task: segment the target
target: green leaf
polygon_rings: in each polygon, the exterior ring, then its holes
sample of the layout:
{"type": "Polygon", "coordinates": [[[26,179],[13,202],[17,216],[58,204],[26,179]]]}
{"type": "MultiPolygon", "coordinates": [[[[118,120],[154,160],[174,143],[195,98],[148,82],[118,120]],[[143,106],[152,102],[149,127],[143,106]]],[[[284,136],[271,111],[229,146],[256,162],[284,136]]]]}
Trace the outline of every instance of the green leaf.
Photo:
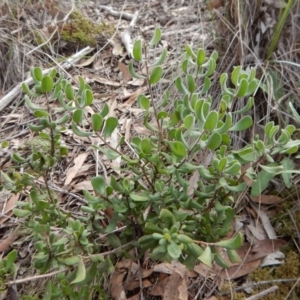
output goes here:
{"type": "Polygon", "coordinates": [[[238,82],[238,78],[241,70],[241,66],[237,66],[235,67],[234,68],[234,69],[231,75],[231,80],[234,85],[237,86],[238,82]]]}
{"type": "Polygon", "coordinates": [[[191,94],[195,92],[196,88],[195,80],[194,79],[192,75],[188,74],[186,76],[186,81],[188,90],[191,94]]]}
{"type": "Polygon", "coordinates": [[[175,85],[179,92],[184,93],[182,94],[187,94],[188,92],[185,86],[184,85],[181,77],[177,77],[175,80],[175,85]]]}
{"type": "Polygon", "coordinates": [[[146,110],[149,110],[150,106],[150,100],[144,95],[139,95],[137,99],[137,101],[140,107],[146,110]]]}
{"type": "Polygon", "coordinates": [[[289,106],[291,110],[293,116],[298,123],[300,123],[300,116],[297,111],[294,107],[292,103],[293,102],[289,102],[289,106]]]}
{"type": "Polygon", "coordinates": [[[52,77],[48,76],[50,75],[45,75],[42,79],[41,84],[41,88],[43,93],[51,92],[53,88],[53,81],[52,77]]]}
{"type": "Polygon", "coordinates": [[[180,158],[182,158],[186,157],[186,149],[183,143],[182,143],[178,141],[173,141],[175,142],[170,142],[170,145],[172,153],[176,156],[180,158]]]}
{"type": "Polygon", "coordinates": [[[163,74],[163,70],[161,66],[157,66],[153,68],[150,75],[149,82],[150,84],[154,84],[158,82],[161,78],[163,74]]]}
{"type": "Polygon", "coordinates": [[[18,253],[15,249],[11,251],[7,254],[7,255],[5,259],[6,259],[6,270],[9,271],[13,265],[17,258],[18,254],[18,253]]]}
{"type": "Polygon", "coordinates": [[[23,90],[27,95],[34,96],[34,93],[30,90],[28,85],[26,84],[28,83],[23,82],[22,85],[21,84],[23,90]]]}
{"type": "Polygon", "coordinates": [[[229,266],[226,262],[218,252],[217,252],[215,253],[214,254],[214,259],[217,264],[223,268],[228,268],[229,266]]]}
{"type": "Polygon", "coordinates": [[[20,218],[22,218],[32,214],[32,212],[28,210],[18,209],[19,208],[14,208],[13,211],[14,215],[20,218]]]}
{"type": "Polygon", "coordinates": [[[245,107],[239,110],[232,112],[235,114],[243,114],[247,112],[253,107],[254,103],[254,99],[253,97],[249,97],[249,98],[245,107]]]}
{"type": "Polygon", "coordinates": [[[236,251],[232,249],[227,249],[227,253],[228,257],[232,264],[233,263],[242,262],[242,260],[236,251]]]}
{"type": "Polygon", "coordinates": [[[249,96],[254,94],[258,88],[259,84],[258,80],[255,79],[251,81],[248,84],[248,88],[246,93],[245,96],[249,96]]]}
{"type": "Polygon", "coordinates": [[[145,225],[145,227],[144,232],[148,234],[157,233],[161,233],[162,235],[163,231],[161,228],[154,224],[150,222],[147,222],[145,225]]]}
{"type": "Polygon", "coordinates": [[[269,173],[274,175],[283,170],[283,167],[281,165],[277,165],[271,166],[269,165],[267,166],[259,164],[260,167],[265,171],[269,173]]]}
{"type": "Polygon", "coordinates": [[[71,124],[72,128],[72,131],[77,135],[81,137],[88,137],[94,134],[92,132],[88,132],[82,131],[79,129],[74,121],[73,120],[71,124]]]}
{"type": "Polygon", "coordinates": [[[109,107],[107,103],[105,103],[104,106],[101,111],[100,114],[102,117],[103,118],[105,118],[109,112],[109,107]]]}
{"type": "Polygon", "coordinates": [[[208,245],[204,250],[202,254],[198,257],[199,260],[210,267],[211,267],[212,263],[213,257],[211,250],[211,249],[208,245]]]}
{"type": "Polygon", "coordinates": [[[121,246],[121,242],[119,238],[116,234],[111,233],[109,234],[108,234],[107,238],[110,246],[114,247],[112,248],[117,248],[121,246]]]}
{"type": "Polygon", "coordinates": [[[245,116],[241,119],[233,126],[228,130],[230,131],[243,131],[247,129],[252,126],[253,122],[252,118],[251,117],[247,115],[248,116],[245,116]]]}
{"type": "Polygon", "coordinates": [[[190,130],[194,128],[195,123],[195,119],[194,115],[187,115],[184,119],[184,125],[187,130],[190,130]]]}
{"type": "Polygon", "coordinates": [[[70,83],[67,83],[64,90],[65,92],[66,98],[69,100],[74,100],[74,92],[73,88],[70,83]]]}
{"type": "Polygon", "coordinates": [[[213,132],[210,136],[207,142],[206,143],[207,148],[211,150],[215,150],[216,149],[221,145],[222,141],[222,136],[217,132],[213,132]]]}
{"type": "Polygon", "coordinates": [[[204,79],[204,83],[202,88],[200,92],[198,93],[201,95],[205,94],[206,93],[207,93],[211,86],[211,81],[209,77],[205,77],[204,79]]]}
{"type": "Polygon", "coordinates": [[[149,46],[151,46],[151,47],[156,45],[160,42],[161,38],[161,30],[160,28],[156,28],[153,36],[150,42],[149,41],[149,46]]]}
{"type": "Polygon", "coordinates": [[[27,160],[19,155],[18,153],[13,153],[11,156],[11,158],[14,162],[19,163],[25,163],[27,160]]]}
{"type": "Polygon", "coordinates": [[[133,201],[142,202],[150,201],[149,195],[143,195],[132,193],[130,193],[130,196],[133,201]]]}
{"type": "Polygon", "coordinates": [[[103,124],[103,119],[101,115],[99,114],[93,114],[92,117],[92,127],[95,132],[100,130],[103,124]]]}
{"type": "Polygon", "coordinates": [[[243,242],[243,238],[241,233],[239,232],[236,236],[228,240],[221,241],[217,243],[216,242],[216,247],[217,246],[228,249],[237,249],[241,246],[243,242]]]}
{"type": "Polygon", "coordinates": [[[43,76],[42,69],[39,67],[37,67],[33,69],[33,73],[32,73],[34,78],[39,81],[42,81],[43,76]]]}
{"type": "Polygon", "coordinates": [[[138,74],[134,71],[133,62],[134,61],[130,61],[129,65],[128,66],[129,71],[132,77],[138,79],[145,79],[145,76],[142,76],[138,74]]]}
{"type": "Polygon", "coordinates": [[[166,49],[164,48],[161,54],[161,55],[156,62],[151,65],[154,66],[158,66],[164,63],[167,57],[167,53],[168,53],[166,49]]]}
{"type": "MultiPolygon", "coordinates": [[[[281,161],[282,168],[283,166],[283,171],[293,170],[295,166],[293,160],[287,157],[281,161]]],[[[281,175],[283,179],[284,183],[287,188],[291,188],[292,186],[292,172],[290,173],[282,173],[281,175]]]]}
{"type": "Polygon", "coordinates": [[[143,153],[148,154],[152,154],[152,146],[150,142],[147,138],[146,138],[142,140],[141,143],[141,149],[143,153]]]}
{"type": "Polygon", "coordinates": [[[196,60],[197,58],[196,54],[194,53],[190,46],[191,45],[186,45],[186,51],[189,56],[196,60]]]}
{"type": "Polygon", "coordinates": [[[264,170],[261,170],[258,175],[257,178],[257,179],[254,183],[251,189],[251,195],[252,197],[256,197],[260,195],[268,186],[270,181],[272,180],[275,175],[276,174],[272,174],[264,170]]]}
{"type": "Polygon", "coordinates": [[[70,284],[73,284],[82,282],[86,277],[86,271],[85,266],[81,258],[78,263],[78,266],[75,278],[70,284]]]}
{"type": "Polygon", "coordinates": [[[78,123],[82,122],[82,121],[84,114],[82,109],[78,109],[74,111],[73,116],[73,118],[72,116],[74,122],[78,123]]]}
{"type": "Polygon", "coordinates": [[[197,57],[196,62],[198,66],[201,66],[205,61],[205,53],[204,49],[200,48],[202,49],[199,49],[197,53],[197,57]]]}
{"type": "Polygon", "coordinates": [[[215,111],[210,111],[210,112],[207,117],[204,124],[204,129],[210,132],[214,130],[218,122],[218,113],[215,111]]]}
{"type": "Polygon", "coordinates": [[[195,257],[196,258],[197,258],[203,253],[203,249],[198,245],[194,243],[190,243],[186,245],[186,252],[187,254],[195,257]]]}
{"type": "Polygon", "coordinates": [[[102,148],[102,146],[99,150],[103,153],[109,158],[107,159],[113,160],[121,156],[120,155],[118,152],[117,152],[109,148],[102,148]]]}
{"type": "Polygon", "coordinates": [[[135,60],[140,61],[142,60],[142,41],[140,40],[138,40],[134,42],[133,48],[132,55],[135,60]]]}
{"type": "Polygon", "coordinates": [[[111,135],[118,125],[118,119],[114,117],[111,117],[107,118],[104,128],[103,132],[104,136],[105,140],[106,139],[111,136],[111,135]]]}
{"type": "Polygon", "coordinates": [[[34,111],[38,110],[41,111],[46,110],[42,108],[43,107],[38,106],[32,102],[28,96],[26,94],[24,98],[25,100],[25,102],[28,107],[29,108],[34,111]]]}
{"type": "Polygon", "coordinates": [[[106,189],[106,184],[105,180],[103,176],[96,176],[98,177],[94,177],[91,179],[91,183],[94,190],[96,192],[100,195],[105,195],[106,189]]]}
{"type": "Polygon", "coordinates": [[[171,226],[175,224],[176,221],[174,216],[172,212],[169,210],[164,208],[162,209],[161,209],[159,217],[165,225],[165,228],[171,228],[171,226]]]}
{"type": "Polygon", "coordinates": [[[91,105],[94,99],[94,96],[92,91],[88,89],[86,89],[85,92],[85,106],[87,106],[91,105]]]}
{"type": "Polygon", "coordinates": [[[169,244],[168,242],[167,250],[170,256],[174,259],[175,259],[179,258],[181,254],[181,250],[177,244],[173,241],[172,240],[169,244]]]}

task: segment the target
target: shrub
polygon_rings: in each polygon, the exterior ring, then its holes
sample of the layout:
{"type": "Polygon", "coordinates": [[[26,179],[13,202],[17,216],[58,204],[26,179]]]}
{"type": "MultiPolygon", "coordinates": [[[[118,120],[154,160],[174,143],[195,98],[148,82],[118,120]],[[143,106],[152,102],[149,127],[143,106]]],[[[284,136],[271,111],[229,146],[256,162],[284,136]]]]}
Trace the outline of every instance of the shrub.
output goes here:
{"type": "Polygon", "coordinates": [[[30,155],[26,157],[20,153],[13,153],[12,158],[15,164],[15,171],[10,174],[2,173],[1,187],[14,192],[23,191],[30,187],[28,202],[19,202],[13,214],[26,220],[24,224],[32,233],[36,251],[33,259],[34,267],[45,273],[55,269],[62,272],[46,284],[46,292],[54,297],[68,297],[72,299],[86,298],[98,290],[88,288],[95,280],[101,281],[103,272],[107,274],[113,271],[114,256],[130,256],[130,248],[137,247],[141,256],[149,249],[152,260],[171,262],[175,258],[192,270],[197,261],[210,265],[214,261],[223,267],[228,266],[217,250],[225,247],[230,261],[240,260],[235,250],[242,244],[242,235],[238,233],[230,239],[224,239],[230,229],[235,216],[234,207],[241,194],[251,186],[252,197],[260,195],[274,176],[281,175],[287,188],[291,186],[290,182],[293,165],[290,155],[297,152],[300,141],[291,139],[295,128],[293,124],[281,129],[271,121],[265,125],[265,137],[263,141],[257,136],[241,149],[233,149],[230,135],[250,129],[254,122],[249,114],[254,104],[253,96],[260,86],[254,69],[243,70],[239,67],[235,67],[231,75],[232,89],[227,86],[228,74],[221,74],[220,81],[222,92],[221,102],[213,110],[213,100],[209,95],[211,79],[215,72],[218,56],[215,51],[208,57],[202,48],[195,52],[187,45],[182,64],[183,75],[177,78],[174,83],[181,96],[176,99],[171,99],[169,90],[165,91],[159,104],[154,101],[152,90],[164,75],[163,64],[168,54],[164,48],[156,62],[150,63],[145,57],[149,48],[158,45],[162,33],[157,28],[152,39],[145,47],[140,39],[134,43],[133,58],[139,63],[145,63],[146,74],[138,74],[134,69],[135,61],[130,61],[129,68],[132,77],[146,80],[150,95],[139,95],[138,104],[145,112],[143,123],[151,134],[143,137],[133,137],[130,142],[132,153],[127,153],[121,150],[125,142],[122,137],[117,147],[111,147],[109,139],[118,125],[118,118],[108,116],[109,108],[106,103],[101,110],[89,118],[86,110],[93,102],[92,88],[79,76],[79,87],[76,91],[71,83],[54,70],[45,76],[40,68],[34,68],[30,71],[36,85],[31,89],[23,83],[26,105],[33,111],[38,123],[28,125],[48,147],[32,147],[30,155]],[[61,208],[56,194],[49,183],[51,171],[67,153],[68,147],[64,144],[62,133],[70,126],[75,135],[86,137],[95,135],[103,142],[104,146],[91,145],[110,160],[122,159],[119,178],[99,176],[90,179],[95,193],[83,191],[85,204],[81,206],[82,215],[76,217],[61,208]],[[245,97],[247,105],[238,111],[232,111],[233,103],[245,97]],[[40,107],[32,100],[42,95],[47,98],[48,107],[40,107]],[[198,161],[199,152],[203,158],[205,153],[210,156],[209,162],[198,161]],[[52,108],[50,103],[54,100],[59,100],[60,108],[52,108]],[[233,123],[233,115],[241,116],[237,122],[233,123]],[[165,107],[171,103],[174,108],[169,112],[165,107]],[[122,224],[124,229],[115,231],[122,224]],[[44,184],[36,180],[42,177],[44,184]],[[99,214],[103,210],[107,215],[99,214]],[[150,122],[151,116],[155,123],[150,122]]]}

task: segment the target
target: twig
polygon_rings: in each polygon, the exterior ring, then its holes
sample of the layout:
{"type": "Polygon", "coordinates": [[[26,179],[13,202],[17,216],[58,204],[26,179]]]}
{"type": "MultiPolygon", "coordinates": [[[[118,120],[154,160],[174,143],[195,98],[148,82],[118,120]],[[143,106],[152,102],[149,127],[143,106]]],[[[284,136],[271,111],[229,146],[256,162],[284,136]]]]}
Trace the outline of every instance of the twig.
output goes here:
{"type": "Polygon", "coordinates": [[[116,11],[114,10],[110,7],[102,5],[99,6],[99,7],[104,10],[108,12],[111,15],[115,17],[117,17],[130,21],[134,18],[134,15],[128,13],[121,11],[123,12],[116,11]]]}
{"type": "Polygon", "coordinates": [[[278,286],[274,286],[272,287],[267,289],[257,294],[250,297],[246,298],[246,300],[256,300],[261,298],[272,292],[276,291],[278,288],[278,286]]]}
{"type": "Polygon", "coordinates": [[[231,294],[233,290],[234,291],[236,292],[241,291],[247,288],[256,287],[262,285],[269,284],[280,283],[291,282],[295,282],[299,280],[299,278],[293,278],[291,279],[277,279],[273,280],[263,281],[252,283],[239,287],[232,289],[232,290],[220,293],[220,296],[225,296],[223,295],[231,294]]]}
{"type": "Polygon", "coordinates": [[[133,28],[135,25],[137,21],[139,13],[139,11],[136,11],[134,15],[133,14],[133,18],[129,25],[121,35],[121,39],[125,47],[127,52],[130,57],[132,56],[133,44],[131,39],[131,35],[133,28]]]}
{"type": "Polygon", "coordinates": [[[295,220],[291,212],[290,211],[289,209],[288,212],[288,213],[294,226],[297,233],[298,239],[299,244],[300,242],[300,233],[296,222],[295,221],[295,220]]]}
{"type": "Polygon", "coordinates": [[[6,285],[10,285],[22,283],[29,281],[31,281],[39,279],[47,278],[64,272],[68,270],[67,269],[63,269],[61,270],[55,271],[51,273],[29,277],[17,280],[10,281],[5,283],[6,285]]]}

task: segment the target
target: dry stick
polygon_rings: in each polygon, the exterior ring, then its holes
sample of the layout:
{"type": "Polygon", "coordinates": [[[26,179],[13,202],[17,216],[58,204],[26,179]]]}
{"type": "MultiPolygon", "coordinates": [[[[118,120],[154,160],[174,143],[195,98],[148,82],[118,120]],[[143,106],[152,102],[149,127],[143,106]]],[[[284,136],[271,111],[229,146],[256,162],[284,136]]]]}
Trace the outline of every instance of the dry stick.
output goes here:
{"type": "Polygon", "coordinates": [[[257,294],[250,297],[246,298],[246,300],[256,300],[261,298],[272,292],[276,291],[278,288],[278,286],[274,286],[272,287],[267,289],[257,294]]]}
{"type": "Polygon", "coordinates": [[[134,15],[128,13],[121,11],[123,12],[116,11],[114,10],[110,7],[102,5],[99,6],[99,7],[104,10],[108,12],[111,15],[115,17],[117,17],[130,21],[134,18],[134,15]]]}
{"type": "MultiPolygon", "coordinates": [[[[0,111],[1,111],[6,107],[11,104],[11,103],[22,91],[22,83],[27,83],[25,84],[31,85],[34,83],[33,79],[31,77],[22,82],[17,84],[13,89],[0,100],[0,111]]],[[[94,49],[90,47],[86,47],[69,58],[60,66],[65,69],[69,69],[71,68],[73,63],[77,62],[79,60],[84,56],[93,50],[94,49]]],[[[43,71],[43,75],[47,74],[54,68],[50,68],[43,71]]]]}
{"type": "Polygon", "coordinates": [[[291,212],[290,211],[289,209],[288,212],[288,213],[294,226],[297,233],[298,239],[299,245],[300,243],[300,233],[296,222],[291,212]]]}
{"type": "Polygon", "coordinates": [[[121,39],[124,45],[129,56],[132,57],[133,44],[131,38],[131,34],[132,30],[136,23],[138,18],[139,12],[140,11],[136,11],[129,25],[121,35],[121,39]]]}
{"type": "Polygon", "coordinates": [[[5,283],[6,285],[10,285],[22,283],[29,281],[37,280],[38,279],[47,278],[61,273],[67,271],[67,269],[61,269],[63,270],[54,271],[54,272],[41,275],[33,276],[34,277],[29,277],[17,280],[10,281],[5,283]]]}
{"type": "Polygon", "coordinates": [[[253,283],[248,284],[243,286],[232,289],[232,290],[220,293],[220,296],[225,296],[223,295],[231,294],[233,290],[234,291],[236,292],[244,290],[247,288],[255,287],[267,284],[280,283],[291,282],[295,282],[299,280],[299,278],[294,278],[290,279],[280,279],[270,280],[253,283]]]}

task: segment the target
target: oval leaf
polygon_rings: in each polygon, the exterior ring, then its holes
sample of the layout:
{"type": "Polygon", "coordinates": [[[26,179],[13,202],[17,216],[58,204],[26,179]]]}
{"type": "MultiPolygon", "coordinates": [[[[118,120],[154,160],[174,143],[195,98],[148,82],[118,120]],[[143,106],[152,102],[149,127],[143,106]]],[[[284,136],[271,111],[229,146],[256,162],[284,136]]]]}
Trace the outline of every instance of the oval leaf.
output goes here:
{"type": "Polygon", "coordinates": [[[156,66],[158,67],[154,67],[152,71],[150,76],[149,81],[150,84],[154,84],[158,82],[161,78],[163,73],[163,70],[161,66],[156,66]]]}
{"type": "Polygon", "coordinates": [[[70,283],[73,284],[81,282],[86,278],[86,271],[85,266],[82,260],[81,258],[78,263],[78,266],[75,279],[70,283]]]}
{"type": "Polygon", "coordinates": [[[42,92],[47,93],[47,92],[51,92],[53,88],[53,80],[51,76],[47,75],[43,77],[41,82],[41,86],[42,92]]]}
{"type": "Polygon", "coordinates": [[[248,116],[245,116],[240,120],[232,127],[228,130],[231,131],[242,131],[247,129],[252,126],[253,122],[252,118],[251,117],[247,115],[248,116]]]}
{"type": "Polygon", "coordinates": [[[241,246],[243,242],[243,238],[241,233],[239,232],[236,236],[231,239],[222,241],[217,243],[216,242],[216,247],[217,246],[228,249],[233,249],[233,250],[238,248],[241,247],[241,246]]]}
{"type": "Polygon", "coordinates": [[[134,42],[133,48],[132,55],[135,60],[140,61],[142,60],[142,41],[140,40],[138,40],[134,42]]]}
{"type": "Polygon", "coordinates": [[[109,117],[106,121],[105,126],[103,131],[104,137],[105,139],[111,136],[112,133],[118,125],[118,119],[114,117],[109,117]]]}
{"type": "Polygon", "coordinates": [[[184,144],[178,141],[175,141],[170,143],[171,150],[174,155],[181,158],[186,157],[186,149],[184,145],[182,145],[184,144]]]}

